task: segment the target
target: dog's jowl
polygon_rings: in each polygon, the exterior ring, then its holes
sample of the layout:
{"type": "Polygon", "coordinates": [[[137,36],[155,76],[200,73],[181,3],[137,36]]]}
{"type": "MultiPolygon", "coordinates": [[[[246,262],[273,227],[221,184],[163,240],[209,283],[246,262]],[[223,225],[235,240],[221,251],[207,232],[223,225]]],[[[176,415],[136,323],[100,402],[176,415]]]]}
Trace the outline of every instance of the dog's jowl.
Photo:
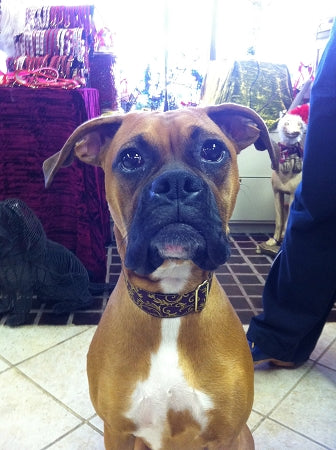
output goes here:
{"type": "Polygon", "coordinates": [[[75,157],[89,164],[100,166],[104,170],[106,194],[114,225],[114,232],[122,263],[122,272],[97,329],[89,350],[87,366],[91,399],[98,414],[104,421],[105,448],[118,450],[138,448],[188,450],[213,449],[254,449],[253,438],[246,424],[253,403],[253,365],[242,326],[213,272],[229,258],[228,223],[234,207],[239,186],[237,154],[252,143],[259,150],[267,149],[275,162],[267,130],[261,118],[248,108],[232,104],[163,112],[144,112],[105,116],[88,121],[75,130],[60,152],[44,162],[46,185],[50,185],[59,168],[69,165],[75,157]]]}

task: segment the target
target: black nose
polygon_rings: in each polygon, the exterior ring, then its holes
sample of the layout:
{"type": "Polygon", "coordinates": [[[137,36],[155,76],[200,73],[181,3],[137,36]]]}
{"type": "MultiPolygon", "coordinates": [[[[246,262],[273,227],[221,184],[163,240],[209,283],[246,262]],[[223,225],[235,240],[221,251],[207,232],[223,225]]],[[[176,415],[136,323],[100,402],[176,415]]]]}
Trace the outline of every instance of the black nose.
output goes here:
{"type": "Polygon", "coordinates": [[[204,183],[202,179],[189,172],[181,170],[173,170],[164,173],[154,180],[151,186],[150,191],[151,196],[153,197],[170,200],[184,200],[193,198],[202,192],[204,187],[204,183]]]}

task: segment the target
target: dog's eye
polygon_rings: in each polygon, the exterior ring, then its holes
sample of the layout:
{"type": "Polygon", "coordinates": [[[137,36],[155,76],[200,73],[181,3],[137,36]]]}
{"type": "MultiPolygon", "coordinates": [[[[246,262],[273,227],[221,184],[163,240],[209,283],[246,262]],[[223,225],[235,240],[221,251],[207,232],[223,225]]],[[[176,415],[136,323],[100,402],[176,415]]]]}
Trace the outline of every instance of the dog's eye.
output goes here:
{"type": "Polygon", "coordinates": [[[209,140],[203,144],[201,151],[201,157],[203,161],[210,162],[219,162],[223,160],[227,154],[227,150],[221,142],[209,140]]]}
{"type": "Polygon", "coordinates": [[[143,158],[140,153],[136,152],[138,151],[134,149],[127,149],[129,150],[125,150],[121,156],[121,166],[123,170],[128,171],[133,171],[143,166],[144,162],[143,158]]]}

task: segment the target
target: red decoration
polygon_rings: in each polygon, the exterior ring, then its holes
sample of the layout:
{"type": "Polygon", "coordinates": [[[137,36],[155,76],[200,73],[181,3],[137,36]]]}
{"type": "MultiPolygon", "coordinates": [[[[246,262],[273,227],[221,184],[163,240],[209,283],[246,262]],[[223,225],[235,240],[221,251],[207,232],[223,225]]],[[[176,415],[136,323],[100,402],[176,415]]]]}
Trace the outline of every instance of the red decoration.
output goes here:
{"type": "Polygon", "coordinates": [[[295,115],[299,115],[306,124],[308,123],[309,111],[309,105],[307,102],[306,104],[300,105],[293,109],[287,112],[290,114],[295,115]]]}

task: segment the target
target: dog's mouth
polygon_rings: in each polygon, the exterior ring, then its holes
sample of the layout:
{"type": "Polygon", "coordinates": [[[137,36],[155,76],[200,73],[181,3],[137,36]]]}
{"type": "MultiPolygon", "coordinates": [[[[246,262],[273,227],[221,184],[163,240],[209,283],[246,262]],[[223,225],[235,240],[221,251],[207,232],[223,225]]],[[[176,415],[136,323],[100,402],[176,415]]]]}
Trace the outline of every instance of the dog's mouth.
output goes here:
{"type": "Polygon", "coordinates": [[[285,132],[285,133],[287,137],[288,138],[293,139],[297,138],[300,134],[299,132],[285,132]]]}
{"type": "Polygon", "coordinates": [[[152,240],[150,246],[150,253],[157,253],[163,259],[170,259],[193,260],[198,252],[204,251],[206,246],[206,242],[203,236],[197,231],[189,225],[182,223],[176,223],[165,226],[157,233],[152,240]]]}
{"type": "Polygon", "coordinates": [[[202,270],[213,271],[226,261],[229,255],[229,249],[228,240],[222,222],[214,195],[207,184],[198,177],[188,171],[177,170],[165,172],[144,188],[128,233],[128,240],[125,258],[125,266],[140,275],[144,275],[152,273],[162,265],[166,259],[190,260],[202,270]]]}
{"type": "Polygon", "coordinates": [[[128,247],[126,254],[125,263],[127,268],[134,271],[140,275],[150,274],[154,271],[166,260],[190,260],[203,270],[212,271],[218,268],[218,266],[226,262],[230,254],[230,250],[226,234],[221,230],[216,233],[205,235],[190,225],[185,223],[172,223],[161,228],[148,239],[140,237],[138,241],[133,241],[128,247]]]}

